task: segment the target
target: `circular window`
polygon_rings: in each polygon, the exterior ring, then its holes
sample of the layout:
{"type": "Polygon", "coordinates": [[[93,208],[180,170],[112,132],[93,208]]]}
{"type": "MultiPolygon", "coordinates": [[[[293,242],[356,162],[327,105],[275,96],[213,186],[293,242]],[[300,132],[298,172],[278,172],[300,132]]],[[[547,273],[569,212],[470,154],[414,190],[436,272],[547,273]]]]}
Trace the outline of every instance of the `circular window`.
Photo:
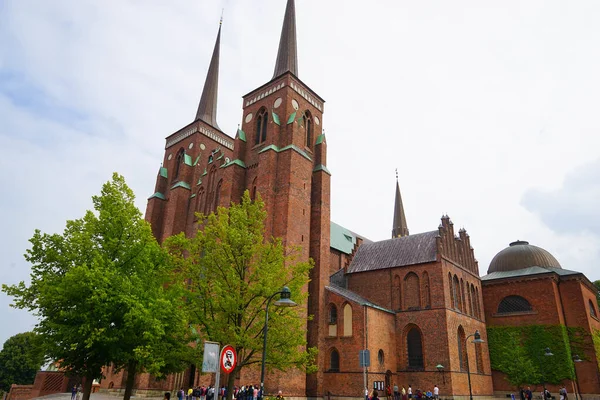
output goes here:
{"type": "Polygon", "coordinates": [[[191,149],[193,148],[194,144],[193,142],[189,144],[188,148],[191,149]]]}
{"type": "Polygon", "coordinates": [[[174,155],[170,154],[168,156],[168,160],[171,160],[173,156],[174,155]]]}
{"type": "Polygon", "coordinates": [[[245,119],[245,122],[248,123],[252,120],[253,116],[253,115],[254,114],[251,113],[247,114],[247,115],[245,119]]]}
{"type": "Polygon", "coordinates": [[[299,109],[299,105],[297,101],[296,100],[292,100],[292,105],[295,110],[298,110],[299,109]]]}
{"type": "Polygon", "coordinates": [[[384,363],[384,353],[382,349],[381,348],[378,352],[378,361],[380,365],[383,365],[384,363]]]}
{"type": "Polygon", "coordinates": [[[204,144],[200,144],[200,148],[201,150],[205,150],[205,148],[206,148],[204,144]]]}
{"type": "Polygon", "coordinates": [[[278,108],[282,103],[282,98],[279,98],[275,100],[274,104],[274,108],[278,108]]]}
{"type": "Polygon", "coordinates": [[[320,125],[320,121],[318,117],[315,116],[314,119],[316,125],[320,125]]]}

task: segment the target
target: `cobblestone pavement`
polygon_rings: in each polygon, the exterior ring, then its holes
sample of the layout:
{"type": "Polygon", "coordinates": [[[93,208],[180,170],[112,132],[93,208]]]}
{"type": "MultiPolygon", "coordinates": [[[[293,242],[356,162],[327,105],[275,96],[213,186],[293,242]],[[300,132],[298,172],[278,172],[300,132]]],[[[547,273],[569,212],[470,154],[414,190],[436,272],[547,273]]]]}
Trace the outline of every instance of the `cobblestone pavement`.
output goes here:
{"type": "MultiPolygon", "coordinates": [[[[90,400],[119,400],[123,398],[123,394],[93,393],[90,396],[90,400]]],[[[47,400],[71,400],[71,393],[57,393],[59,394],[54,394],[36,398],[36,399],[47,400]]],[[[140,400],[151,400],[162,399],[162,397],[138,397],[132,396],[131,399],[140,400]]]]}

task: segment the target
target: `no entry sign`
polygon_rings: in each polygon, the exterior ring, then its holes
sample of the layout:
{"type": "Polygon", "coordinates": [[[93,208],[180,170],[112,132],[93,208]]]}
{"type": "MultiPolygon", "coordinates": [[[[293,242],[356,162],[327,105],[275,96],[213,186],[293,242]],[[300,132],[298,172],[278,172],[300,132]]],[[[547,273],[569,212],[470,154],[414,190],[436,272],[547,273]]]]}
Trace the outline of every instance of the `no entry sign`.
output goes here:
{"type": "Polygon", "coordinates": [[[226,373],[231,373],[235,367],[237,363],[237,355],[235,349],[230,345],[228,345],[223,348],[221,352],[220,363],[222,371],[226,373]]]}

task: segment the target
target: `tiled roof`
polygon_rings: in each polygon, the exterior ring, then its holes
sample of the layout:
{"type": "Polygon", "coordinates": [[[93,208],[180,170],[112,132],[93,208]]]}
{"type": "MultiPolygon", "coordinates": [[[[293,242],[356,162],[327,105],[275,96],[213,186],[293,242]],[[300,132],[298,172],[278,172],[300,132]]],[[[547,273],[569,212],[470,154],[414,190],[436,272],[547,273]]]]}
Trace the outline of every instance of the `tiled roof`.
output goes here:
{"type": "Polygon", "coordinates": [[[530,276],[534,275],[550,273],[555,273],[561,276],[566,276],[571,275],[582,274],[579,272],[573,271],[560,268],[555,268],[534,266],[532,267],[509,271],[501,271],[493,272],[482,277],[481,278],[482,281],[489,281],[497,279],[513,278],[518,277],[530,276]]]}
{"type": "Polygon", "coordinates": [[[423,233],[371,243],[364,243],[358,249],[351,263],[348,268],[347,273],[354,273],[424,263],[436,261],[436,237],[439,231],[432,231],[423,233]]]}
{"type": "Polygon", "coordinates": [[[395,314],[394,311],[382,307],[370,302],[359,295],[349,290],[337,286],[331,285],[333,286],[326,286],[325,289],[330,291],[343,297],[360,305],[367,306],[386,312],[390,313],[395,314]]]}

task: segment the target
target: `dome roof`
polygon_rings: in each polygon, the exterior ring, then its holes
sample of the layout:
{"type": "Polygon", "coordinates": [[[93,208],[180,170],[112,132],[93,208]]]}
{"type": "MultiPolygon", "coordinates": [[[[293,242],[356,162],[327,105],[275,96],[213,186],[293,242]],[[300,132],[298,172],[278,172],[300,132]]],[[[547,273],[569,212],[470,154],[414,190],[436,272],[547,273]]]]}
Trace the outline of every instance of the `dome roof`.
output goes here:
{"type": "Polygon", "coordinates": [[[506,271],[513,271],[536,266],[540,267],[561,268],[561,266],[554,256],[547,251],[539,247],[531,245],[525,241],[517,241],[512,243],[506,248],[499,252],[492,260],[488,269],[488,274],[495,272],[506,271]]]}

